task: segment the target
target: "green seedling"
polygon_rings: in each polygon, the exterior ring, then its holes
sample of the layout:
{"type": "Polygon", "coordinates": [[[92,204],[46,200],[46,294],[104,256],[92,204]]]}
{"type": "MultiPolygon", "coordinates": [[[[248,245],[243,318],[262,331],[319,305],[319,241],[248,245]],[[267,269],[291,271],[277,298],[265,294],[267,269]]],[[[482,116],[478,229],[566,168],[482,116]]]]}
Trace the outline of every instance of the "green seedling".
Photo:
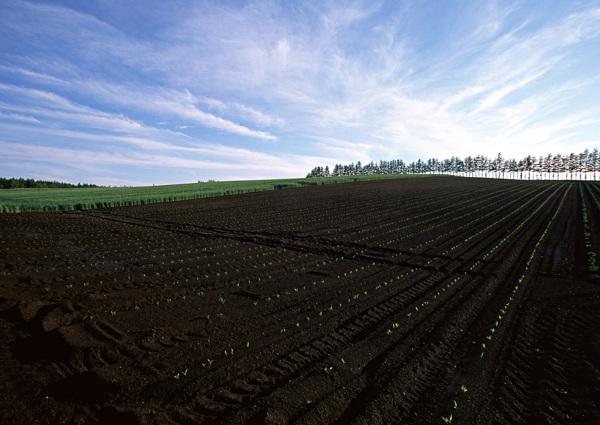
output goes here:
{"type": "Polygon", "coordinates": [[[451,414],[447,417],[442,417],[442,420],[447,424],[451,424],[452,422],[452,414],[451,414]]]}

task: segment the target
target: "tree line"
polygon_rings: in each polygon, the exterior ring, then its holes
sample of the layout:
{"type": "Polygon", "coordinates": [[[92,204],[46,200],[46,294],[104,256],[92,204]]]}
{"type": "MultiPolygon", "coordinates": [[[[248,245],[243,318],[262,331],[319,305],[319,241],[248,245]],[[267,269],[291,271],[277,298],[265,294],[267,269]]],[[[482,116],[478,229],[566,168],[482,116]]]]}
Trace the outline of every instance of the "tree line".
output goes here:
{"type": "Polygon", "coordinates": [[[0,177],[0,189],[30,188],[81,188],[98,187],[97,185],[84,183],[86,184],[77,183],[77,185],[63,182],[53,181],[35,180],[30,178],[26,179],[22,178],[6,178],[0,177]]]}
{"type": "Polygon", "coordinates": [[[536,157],[529,155],[521,160],[509,159],[504,159],[500,152],[493,160],[483,155],[469,156],[463,159],[454,156],[449,159],[440,160],[433,158],[424,161],[419,159],[408,164],[400,159],[387,161],[371,162],[364,165],[360,162],[343,165],[337,163],[331,171],[328,166],[316,166],[306,177],[306,178],[357,175],[394,174],[447,174],[463,176],[521,179],[564,179],[597,180],[597,175],[600,171],[600,159],[598,149],[594,148],[591,152],[587,149],[579,154],[572,153],[568,155],[556,154],[536,157]]]}

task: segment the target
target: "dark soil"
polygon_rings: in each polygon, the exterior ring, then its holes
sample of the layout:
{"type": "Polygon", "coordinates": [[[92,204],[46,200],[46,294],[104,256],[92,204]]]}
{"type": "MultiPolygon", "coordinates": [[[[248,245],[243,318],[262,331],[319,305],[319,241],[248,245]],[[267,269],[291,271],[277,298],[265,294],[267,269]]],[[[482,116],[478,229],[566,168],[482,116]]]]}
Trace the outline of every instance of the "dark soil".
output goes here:
{"type": "Polygon", "coordinates": [[[595,183],[510,181],[441,177],[329,185],[141,206],[58,213],[0,214],[0,422],[8,424],[393,424],[600,424],[600,277],[589,269],[590,253],[600,254],[600,189],[595,183]],[[583,204],[587,210],[589,234],[584,237],[583,204]]]}

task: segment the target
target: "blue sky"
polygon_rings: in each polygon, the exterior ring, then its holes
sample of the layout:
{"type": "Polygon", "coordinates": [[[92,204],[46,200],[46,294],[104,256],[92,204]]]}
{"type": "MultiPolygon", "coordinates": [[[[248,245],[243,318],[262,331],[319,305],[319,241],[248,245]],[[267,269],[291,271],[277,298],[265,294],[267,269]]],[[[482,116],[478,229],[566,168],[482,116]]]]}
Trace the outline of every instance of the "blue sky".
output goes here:
{"type": "Polygon", "coordinates": [[[520,159],[527,155],[566,154],[600,146],[600,1],[339,1],[200,1],[108,0],[34,1],[0,0],[0,176],[119,185],[171,184],[213,179],[222,180],[303,177],[316,165],[398,159],[410,160],[481,154],[520,159]]]}

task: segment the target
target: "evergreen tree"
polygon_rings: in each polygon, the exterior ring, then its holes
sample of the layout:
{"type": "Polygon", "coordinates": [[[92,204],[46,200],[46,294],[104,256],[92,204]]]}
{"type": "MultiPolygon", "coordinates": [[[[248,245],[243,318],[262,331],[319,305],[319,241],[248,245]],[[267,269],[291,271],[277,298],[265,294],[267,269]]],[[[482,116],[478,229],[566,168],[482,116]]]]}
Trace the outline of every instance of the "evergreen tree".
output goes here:
{"type": "MultiPolygon", "coordinates": [[[[518,178],[523,179],[526,173],[528,179],[534,177],[540,179],[577,178],[586,180],[590,178],[597,179],[597,174],[600,169],[600,155],[596,147],[591,153],[588,149],[578,154],[572,153],[568,156],[549,154],[545,157],[541,156],[537,158],[530,155],[518,162],[514,159],[505,160],[500,152],[492,161],[484,155],[468,156],[463,160],[455,156],[441,161],[436,158],[431,158],[426,161],[419,159],[407,165],[400,159],[376,162],[372,161],[363,166],[360,161],[345,165],[337,163],[331,172],[328,166],[316,166],[306,177],[318,177],[387,174],[403,174],[446,173],[465,176],[465,175],[482,177],[492,175],[497,178],[506,178],[506,173],[512,178],[518,178]]],[[[39,187],[48,183],[46,182],[36,182],[31,179],[0,179],[0,187],[39,187]]],[[[56,182],[47,182],[57,187],[67,184],[56,182]]],[[[76,187],[88,187],[80,184],[76,187]]]]}
{"type": "Polygon", "coordinates": [[[595,149],[592,151],[589,163],[591,168],[591,170],[593,173],[593,180],[597,179],[597,173],[599,166],[600,168],[600,163],[599,152],[597,148],[593,148],[595,149]]]}

